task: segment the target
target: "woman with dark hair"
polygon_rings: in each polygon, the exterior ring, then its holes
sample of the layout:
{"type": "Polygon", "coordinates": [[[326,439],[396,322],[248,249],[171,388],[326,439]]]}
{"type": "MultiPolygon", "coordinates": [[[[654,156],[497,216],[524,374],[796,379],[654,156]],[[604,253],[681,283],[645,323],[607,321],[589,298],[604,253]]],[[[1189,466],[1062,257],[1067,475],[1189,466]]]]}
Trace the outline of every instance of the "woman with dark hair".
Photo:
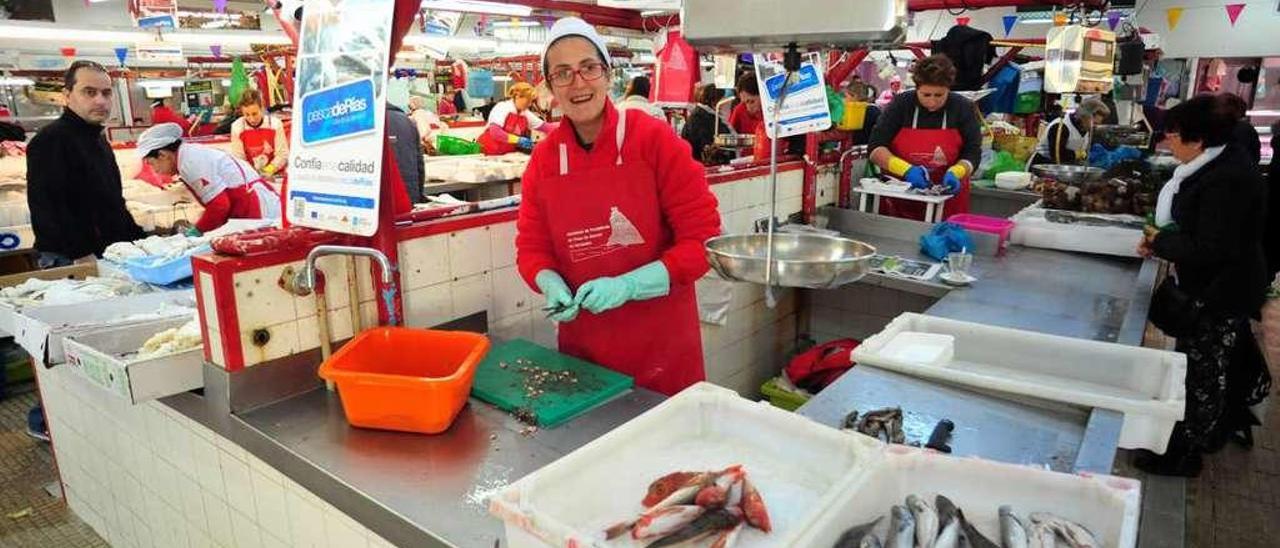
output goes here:
{"type": "MultiPolygon", "coordinates": [[[[714,143],[714,136],[716,131],[717,115],[715,111],[716,104],[723,98],[724,92],[717,88],[712,84],[704,84],[699,87],[695,99],[696,103],[694,108],[681,132],[681,136],[690,143],[694,159],[701,162],[705,160],[705,150],[714,143]]],[[[722,132],[728,133],[728,128],[722,120],[719,127],[722,132]]]]}
{"type": "Polygon", "coordinates": [[[1261,144],[1258,132],[1249,121],[1247,116],[1248,106],[1244,99],[1235,94],[1225,93],[1220,96],[1225,105],[1229,108],[1235,122],[1232,131],[1232,141],[1239,145],[1243,150],[1249,154],[1256,166],[1261,160],[1261,144]]]}
{"type": "Polygon", "coordinates": [[[739,134],[754,134],[758,126],[763,123],[763,118],[759,88],[754,71],[748,71],[740,75],[735,84],[735,95],[738,100],[737,104],[732,110],[729,117],[729,125],[739,134]]]}
{"type": "Polygon", "coordinates": [[[1177,339],[1177,350],[1187,355],[1185,415],[1174,431],[1165,455],[1142,454],[1134,464],[1151,474],[1197,476],[1201,466],[1201,454],[1220,448],[1230,434],[1242,430],[1247,438],[1251,420],[1247,406],[1257,404],[1269,390],[1269,378],[1253,343],[1248,320],[1260,310],[1267,282],[1261,241],[1265,219],[1264,188],[1248,153],[1231,140],[1236,120],[1233,109],[1220,97],[1198,96],[1169,110],[1165,119],[1167,142],[1181,164],[1160,192],[1155,213],[1155,230],[1138,246],[1139,255],[1164,259],[1173,264],[1172,285],[1162,287],[1152,300],[1152,321],[1177,339]]]}
{"type": "MultiPolygon", "coordinates": [[[[947,193],[956,195],[944,205],[944,216],[969,212],[969,187],[968,178],[980,161],[982,134],[973,102],[949,91],[956,78],[956,68],[945,55],[933,55],[917,62],[912,72],[916,88],[897,95],[879,118],[869,140],[870,160],[884,172],[907,181],[913,188],[924,189],[941,184],[947,193]]],[[[920,202],[886,199],[889,213],[899,217],[923,219],[924,205],[920,202]]]]}
{"type": "Polygon", "coordinates": [[[651,90],[650,79],[646,76],[636,76],[628,83],[622,100],[616,106],[619,110],[636,109],[665,122],[666,116],[664,110],[648,100],[651,90]]]}

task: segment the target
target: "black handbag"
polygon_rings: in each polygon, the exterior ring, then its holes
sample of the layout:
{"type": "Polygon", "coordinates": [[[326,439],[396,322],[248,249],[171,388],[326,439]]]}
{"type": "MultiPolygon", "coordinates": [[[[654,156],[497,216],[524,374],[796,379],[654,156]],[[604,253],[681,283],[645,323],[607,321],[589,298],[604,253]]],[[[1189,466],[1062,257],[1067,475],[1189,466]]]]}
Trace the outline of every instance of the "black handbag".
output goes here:
{"type": "Polygon", "coordinates": [[[1186,337],[1194,333],[1204,313],[1205,304],[1179,287],[1174,276],[1167,276],[1152,295],[1148,316],[1149,321],[1167,335],[1176,338],[1186,337]]]}

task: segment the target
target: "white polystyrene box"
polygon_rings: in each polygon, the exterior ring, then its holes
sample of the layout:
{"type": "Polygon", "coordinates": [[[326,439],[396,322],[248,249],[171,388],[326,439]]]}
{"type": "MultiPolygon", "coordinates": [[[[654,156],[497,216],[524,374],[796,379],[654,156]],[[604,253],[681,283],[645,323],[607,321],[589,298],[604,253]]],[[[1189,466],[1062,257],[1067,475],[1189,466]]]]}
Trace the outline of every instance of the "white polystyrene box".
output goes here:
{"type": "Polygon", "coordinates": [[[955,337],[950,335],[942,334],[901,331],[884,344],[881,350],[881,354],[892,360],[921,365],[936,366],[945,366],[953,359],[954,353],[955,337]]]}
{"type": "Polygon", "coordinates": [[[1173,425],[1182,418],[1186,402],[1185,388],[1186,356],[1180,353],[1044,334],[904,312],[878,333],[864,342],[851,354],[856,362],[899,372],[913,376],[1088,407],[1099,407],[1125,413],[1118,446],[1128,449],[1144,449],[1164,453],[1173,425]],[[954,356],[946,366],[923,365],[890,358],[881,353],[886,344],[901,332],[937,333],[955,336],[954,356]]]}
{"type": "Polygon", "coordinates": [[[1138,245],[1142,238],[1142,230],[1109,226],[1090,226],[1082,224],[1068,224],[1051,222],[1045,219],[1043,210],[1038,202],[1017,213],[1011,219],[1016,223],[1010,235],[1010,241],[1014,244],[1041,248],[1128,257],[1136,257],[1138,245]]]}
{"type": "Polygon", "coordinates": [[[850,490],[846,491],[794,545],[822,547],[832,546],[842,533],[851,527],[884,516],[875,532],[883,542],[891,505],[902,504],[907,495],[915,494],[933,504],[936,495],[942,494],[956,504],[974,526],[991,541],[1000,544],[998,508],[1007,504],[1025,525],[1030,525],[1030,512],[1049,512],[1083,525],[1091,531],[1103,547],[1128,548],[1135,546],[1140,513],[1141,485],[1137,480],[1104,475],[1062,473],[974,458],[961,458],[899,445],[889,445],[882,458],[871,464],[850,490]]]}
{"type": "MultiPolygon", "coordinates": [[[[702,382],[669,399],[636,418],[509,486],[490,500],[490,511],[505,521],[509,546],[603,546],[603,529],[617,522],[635,518],[643,509],[640,503],[651,481],[677,470],[714,470],[741,463],[766,502],[774,529],[769,535],[750,528],[739,537],[738,547],[795,545],[796,536],[808,528],[821,512],[845,493],[861,469],[881,454],[881,444],[868,437],[841,432],[761,402],[751,402],[726,389],[702,382]]],[[[643,546],[625,539],[609,546],[643,546]]]]}

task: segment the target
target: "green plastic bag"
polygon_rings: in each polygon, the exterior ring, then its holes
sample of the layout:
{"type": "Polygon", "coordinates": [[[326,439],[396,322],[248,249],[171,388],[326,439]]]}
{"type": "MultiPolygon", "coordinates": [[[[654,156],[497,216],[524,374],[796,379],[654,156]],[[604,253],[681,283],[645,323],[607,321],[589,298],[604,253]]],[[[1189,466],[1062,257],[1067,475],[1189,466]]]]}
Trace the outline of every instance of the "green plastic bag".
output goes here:
{"type": "Polygon", "coordinates": [[[831,118],[833,125],[844,118],[844,99],[842,94],[836,91],[829,85],[825,87],[831,118]]]}
{"type": "Polygon", "coordinates": [[[1017,160],[1012,154],[1007,151],[998,151],[993,162],[984,175],[984,179],[994,179],[997,174],[1005,172],[1018,172],[1025,171],[1025,164],[1017,160]]]}

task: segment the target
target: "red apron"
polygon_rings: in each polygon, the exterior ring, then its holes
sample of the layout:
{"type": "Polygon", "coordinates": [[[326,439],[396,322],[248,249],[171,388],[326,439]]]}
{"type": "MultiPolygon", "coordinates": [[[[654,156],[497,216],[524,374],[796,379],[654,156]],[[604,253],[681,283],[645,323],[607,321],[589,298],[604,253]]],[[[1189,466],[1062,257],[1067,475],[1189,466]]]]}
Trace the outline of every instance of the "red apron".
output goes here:
{"type": "MultiPolygon", "coordinates": [[[[500,141],[491,136],[487,127],[477,140],[485,155],[500,155],[517,151],[516,145],[500,141]]],[[[524,137],[531,135],[528,120],[521,112],[514,112],[506,116],[502,128],[506,133],[524,137]]]]}
{"type": "MultiPolygon", "coordinates": [[[[940,183],[950,167],[959,161],[964,138],[958,129],[947,127],[947,118],[945,112],[941,129],[918,129],[918,109],[913,114],[912,128],[901,128],[889,146],[891,153],[913,165],[923,166],[928,172],[930,180],[935,184],[940,183]]],[[[888,198],[883,198],[882,211],[891,216],[929,222],[924,216],[925,204],[921,202],[888,198]]],[[[967,176],[961,182],[961,187],[954,197],[944,202],[943,220],[954,214],[970,212],[970,182],[967,176]]]]}
{"type": "MultiPolygon", "coordinates": [[[[245,181],[244,185],[237,187],[229,187],[223,190],[232,204],[227,219],[263,219],[270,213],[280,213],[283,203],[276,191],[260,177],[250,181],[242,168],[236,165],[245,181]],[[274,211],[264,211],[263,204],[265,200],[274,211]],[[275,198],[268,199],[267,194],[275,198]]],[[[208,205],[202,198],[200,191],[188,184],[188,188],[196,199],[203,207],[208,205]]]]}
{"type": "MultiPolygon", "coordinates": [[[[560,145],[560,175],[547,177],[539,182],[539,206],[543,211],[554,243],[559,272],[573,291],[591,279],[603,276],[618,276],[657,260],[673,242],[673,234],[660,208],[654,167],[635,159],[624,167],[621,154],[627,111],[620,111],[616,133],[617,161],[607,167],[569,169],[566,143],[560,145]]],[[[669,395],[705,379],[694,285],[673,285],[668,296],[642,301],[633,301],[599,315],[582,310],[575,320],[559,325],[559,351],[634,377],[637,385],[669,395]]]]}
{"type": "MultiPolygon", "coordinates": [[[[246,160],[257,169],[261,170],[265,166],[257,166],[255,159],[260,156],[264,156],[268,164],[274,161],[276,133],[277,129],[269,127],[265,120],[260,127],[256,128],[249,127],[246,123],[245,129],[239,135],[245,152],[246,160]]],[[[282,166],[280,173],[285,170],[282,166]]]]}

